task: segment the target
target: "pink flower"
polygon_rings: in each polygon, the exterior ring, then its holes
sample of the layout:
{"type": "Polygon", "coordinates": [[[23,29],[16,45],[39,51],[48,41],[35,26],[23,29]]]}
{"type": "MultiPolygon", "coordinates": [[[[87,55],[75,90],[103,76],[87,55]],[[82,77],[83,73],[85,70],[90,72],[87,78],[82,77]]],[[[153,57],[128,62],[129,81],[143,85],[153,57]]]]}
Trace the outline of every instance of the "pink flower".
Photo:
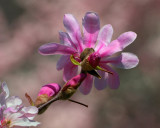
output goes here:
{"type": "Polygon", "coordinates": [[[9,97],[9,91],[6,83],[4,81],[1,86],[2,93],[1,91],[0,96],[0,128],[10,128],[18,126],[23,126],[21,127],[27,126],[25,127],[32,126],[36,126],[41,123],[38,122],[33,120],[38,111],[38,109],[37,108],[33,106],[25,107],[22,105],[22,101],[19,97],[15,96],[9,97]]]}
{"type": "Polygon", "coordinates": [[[118,88],[120,84],[119,79],[117,72],[112,69],[109,65],[112,65],[119,68],[129,69],[134,67],[137,66],[137,65],[139,61],[137,56],[131,53],[127,53],[125,52],[121,53],[118,57],[111,57],[116,53],[120,52],[135,40],[137,35],[133,32],[129,31],[122,34],[115,40],[111,41],[113,30],[112,26],[110,24],[106,25],[100,30],[100,23],[99,18],[97,14],[93,12],[87,12],[82,20],[83,30],[83,37],[81,34],[80,27],[77,21],[72,14],[65,14],[63,22],[67,32],[59,32],[60,40],[60,44],[58,43],[50,43],[42,45],[39,49],[40,54],[45,55],[49,55],[60,54],[62,55],[57,64],[57,70],[59,70],[63,69],[63,79],[66,81],[70,79],[77,74],[78,68],[78,66],[73,64],[70,60],[70,55],[73,55],[75,59],[79,62],[81,62],[80,56],[83,51],[87,48],[93,48],[94,50],[94,54],[89,57],[90,62],[93,67],[97,65],[97,64],[106,70],[113,73],[114,74],[110,74],[106,72],[100,71],[98,71],[102,78],[102,79],[95,78],[91,75],[87,73],[87,77],[83,82],[80,87],[80,91],[84,94],[88,94],[90,92],[94,79],[94,84],[97,89],[100,90],[104,89],[108,84],[110,88],[114,89],[118,88]],[[94,57],[97,57],[95,62],[94,64],[94,57]]]}

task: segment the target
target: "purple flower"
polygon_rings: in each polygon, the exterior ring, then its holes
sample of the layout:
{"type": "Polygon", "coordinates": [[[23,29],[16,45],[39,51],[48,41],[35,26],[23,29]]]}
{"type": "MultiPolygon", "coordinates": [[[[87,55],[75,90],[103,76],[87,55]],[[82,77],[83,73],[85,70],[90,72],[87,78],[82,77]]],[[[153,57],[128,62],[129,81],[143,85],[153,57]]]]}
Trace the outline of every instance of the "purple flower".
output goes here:
{"type": "Polygon", "coordinates": [[[63,79],[66,81],[70,79],[77,74],[78,68],[78,66],[71,63],[70,56],[73,55],[75,59],[79,62],[83,61],[80,57],[81,53],[87,48],[94,48],[94,52],[92,56],[91,54],[88,59],[91,65],[95,68],[97,65],[101,67],[109,72],[112,72],[112,74],[102,71],[99,70],[98,72],[102,78],[102,79],[95,78],[91,75],[87,73],[87,77],[83,82],[80,87],[79,86],[80,90],[83,94],[87,94],[90,92],[94,79],[94,84],[97,89],[100,90],[104,89],[108,84],[110,88],[114,89],[118,88],[120,84],[119,79],[117,72],[112,69],[109,65],[112,65],[119,68],[129,69],[134,67],[137,66],[137,65],[139,61],[137,56],[131,53],[122,52],[119,56],[115,57],[111,56],[116,53],[120,52],[126,47],[133,42],[136,38],[136,33],[130,31],[122,34],[115,40],[111,41],[113,30],[112,26],[110,24],[106,25],[100,30],[100,23],[99,18],[97,14],[93,12],[87,12],[82,20],[83,30],[83,35],[82,37],[80,27],[77,21],[72,14],[65,14],[63,21],[65,27],[67,32],[59,32],[60,40],[60,44],[58,43],[50,43],[42,45],[39,49],[40,54],[45,55],[49,55],[60,54],[62,55],[57,64],[57,70],[59,70],[63,69],[63,79]],[[93,61],[95,60],[96,62],[93,61]]]}
{"type": "Polygon", "coordinates": [[[33,106],[25,107],[22,105],[22,101],[19,97],[15,96],[9,97],[9,91],[6,83],[4,81],[1,86],[1,90],[2,90],[0,94],[0,127],[3,128],[10,128],[18,126],[23,126],[21,127],[27,126],[25,127],[32,126],[36,126],[41,123],[38,122],[33,120],[38,111],[38,109],[37,108],[33,106]]]}

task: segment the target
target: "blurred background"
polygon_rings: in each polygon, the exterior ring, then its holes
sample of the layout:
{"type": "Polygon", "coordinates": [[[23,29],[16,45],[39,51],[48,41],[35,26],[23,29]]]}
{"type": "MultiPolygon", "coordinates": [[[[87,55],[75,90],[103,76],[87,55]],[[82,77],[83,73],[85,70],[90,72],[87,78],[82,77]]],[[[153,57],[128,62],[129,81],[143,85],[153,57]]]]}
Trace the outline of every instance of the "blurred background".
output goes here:
{"type": "Polygon", "coordinates": [[[67,101],[64,102],[60,101],[54,103],[50,107],[44,114],[36,117],[36,119],[42,123],[37,128],[119,128],[160,128],[160,56],[160,1],[158,0],[75,0],[0,0],[0,81],[6,81],[9,87],[11,95],[16,95],[22,98],[26,106],[29,105],[24,95],[26,91],[35,100],[41,86],[48,83],[55,82],[63,85],[64,83],[62,79],[62,71],[56,71],[56,62],[60,56],[43,56],[38,53],[38,47],[43,44],[50,42],[59,42],[58,30],[65,31],[63,24],[63,18],[64,14],[69,13],[73,14],[77,19],[81,25],[82,18],[87,11],[93,11],[98,13],[101,21],[101,27],[106,24],[112,24],[114,31],[113,40],[122,33],[128,31],[132,31],[136,32],[138,36],[134,43],[125,49],[125,51],[132,52],[138,56],[140,60],[138,67],[130,70],[117,70],[120,76],[121,86],[116,90],[112,90],[108,88],[98,92],[94,87],[89,95],[82,95],[79,91],[71,98],[89,105],[89,109],[84,107],[67,101]]]}

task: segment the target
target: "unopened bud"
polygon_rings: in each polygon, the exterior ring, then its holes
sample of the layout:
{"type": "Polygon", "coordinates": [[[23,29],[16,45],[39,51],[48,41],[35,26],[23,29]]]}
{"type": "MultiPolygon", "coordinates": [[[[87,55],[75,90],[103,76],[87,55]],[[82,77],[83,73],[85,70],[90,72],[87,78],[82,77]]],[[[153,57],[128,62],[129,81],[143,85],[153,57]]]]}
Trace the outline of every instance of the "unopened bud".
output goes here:
{"type": "Polygon", "coordinates": [[[61,91],[59,97],[60,95],[60,99],[64,100],[68,99],[75,93],[77,89],[86,77],[87,75],[84,73],[82,73],[74,77],[65,84],[61,91]]]}
{"type": "Polygon", "coordinates": [[[80,57],[81,59],[81,63],[82,71],[87,72],[94,70],[99,64],[101,57],[100,58],[99,54],[95,53],[93,48],[87,48],[81,53],[80,57]]]}
{"type": "Polygon", "coordinates": [[[52,84],[48,84],[43,86],[42,87],[39,92],[38,96],[35,102],[35,106],[39,106],[47,102],[56,95],[57,95],[57,94],[60,90],[61,89],[60,85],[59,85],[55,83],[50,83],[52,84]]]}
{"type": "Polygon", "coordinates": [[[95,53],[91,53],[93,54],[89,55],[88,60],[90,65],[95,69],[99,64],[101,57],[100,58],[99,54],[95,53]]]}

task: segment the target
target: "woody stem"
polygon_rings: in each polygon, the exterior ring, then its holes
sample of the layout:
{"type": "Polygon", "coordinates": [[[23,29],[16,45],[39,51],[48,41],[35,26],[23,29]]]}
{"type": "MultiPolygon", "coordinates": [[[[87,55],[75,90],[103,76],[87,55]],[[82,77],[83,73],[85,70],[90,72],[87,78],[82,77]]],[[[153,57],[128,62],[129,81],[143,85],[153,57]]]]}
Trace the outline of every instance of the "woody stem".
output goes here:
{"type": "Polygon", "coordinates": [[[58,96],[57,98],[49,100],[49,101],[44,104],[42,104],[42,105],[38,107],[39,111],[46,106],[49,105],[54,102],[60,99],[58,96]]]}

